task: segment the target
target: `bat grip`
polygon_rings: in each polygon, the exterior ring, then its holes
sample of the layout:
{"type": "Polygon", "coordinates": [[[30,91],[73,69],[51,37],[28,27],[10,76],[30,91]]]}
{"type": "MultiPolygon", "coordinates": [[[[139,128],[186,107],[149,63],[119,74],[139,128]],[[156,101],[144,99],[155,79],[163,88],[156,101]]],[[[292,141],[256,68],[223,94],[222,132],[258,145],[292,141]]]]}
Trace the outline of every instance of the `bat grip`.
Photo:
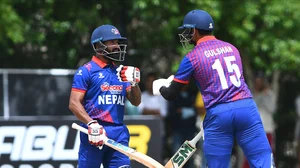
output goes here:
{"type": "Polygon", "coordinates": [[[82,127],[79,125],[75,123],[73,123],[72,126],[72,128],[77,130],[86,134],[88,134],[88,130],[83,127],[82,127]]]}
{"type": "Polygon", "coordinates": [[[203,132],[203,130],[201,130],[190,142],[190,144],[194,147],[195,147],[197,142],[199,141],[202,136],[203,132]]]}
{"type": "Polygon", "coordinates": [[[190,142],[190,144],[194,146],[195,147],[197,142],[198,142],[203,135],[204,134],[203,127],[203,122],[201,122],[200,127],[200,131],[190,142]]]}

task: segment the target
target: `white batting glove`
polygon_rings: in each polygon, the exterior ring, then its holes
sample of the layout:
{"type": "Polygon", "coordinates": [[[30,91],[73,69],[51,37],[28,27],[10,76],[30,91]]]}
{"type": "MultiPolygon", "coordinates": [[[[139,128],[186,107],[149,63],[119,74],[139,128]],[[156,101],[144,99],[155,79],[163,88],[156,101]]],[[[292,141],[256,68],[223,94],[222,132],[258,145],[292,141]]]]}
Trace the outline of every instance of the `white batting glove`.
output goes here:
{"type": "Polygon", "coordinates": [[[91,144],[99,147],[99,149],[102,149],[104,142],[105,141],[103,141],[106,136],[106,133],[102,125],[99,125],[97,121],[95,120],[90,121],[87,125],[88,127],[88,135],[89,143],[91,144]]]}
{"type": "Polygon", "coordinates": [[[119,81],[124,82],[130,82],[131,86],[136,86],[140,81],[140,70],[138,68],[131,66],[126,66],[120,65],[117,69],[117,74],[119,81]]]}
{"type": "Polygon", "coordinates": [[[168,79],[163,79],[165,78],[158,79],[154,81],[153,82],[153,94],[156,95],[161,95],[160,91],[159,91],[162,86],[169,87],[174,78],[174,75],[170,75],[172,76],[168,77],[168,79]]]}

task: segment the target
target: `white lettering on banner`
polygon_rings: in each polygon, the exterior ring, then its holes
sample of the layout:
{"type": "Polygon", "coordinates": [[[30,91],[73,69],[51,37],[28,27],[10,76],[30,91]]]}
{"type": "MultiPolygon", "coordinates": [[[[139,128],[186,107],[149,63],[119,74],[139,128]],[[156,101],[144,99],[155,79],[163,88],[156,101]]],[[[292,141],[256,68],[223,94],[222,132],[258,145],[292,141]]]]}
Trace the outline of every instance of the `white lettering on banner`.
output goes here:
{"type": "Polygon", "coordinates": [[[53,149],[54,139],[55,141],[56,130],[54,127],[50,126],[32,126],[28,128],[26,136],[24,142],[26,142],[23,149],[22,154],[22,160],[26,161],[31,160],[50,160],[53,149]]]}
{"type": "Polygon", "coordinates": [[[40,168],[55,168],[50,164],[44,164],[40,166],[38,167],[40,168]]]}
{"type": "MultiPolygon", "coordinates": [[[[74,161],[78,159],[77,153],[79,149],[79,145],[80,141],[79,136],[79,132],[77,132],[73,149],[64,149],[67,142],[68,131],[70,130],[69,126],[65,125],[58,128],[58,131],[54,126],[48,125],[34,125],[27,128],[24,126],[0,126],[0,157],[5,154],[10,155],[10,161],[44,161],[52,159],[53,161],[62,160],[72,160],[74,161]],[[6,137],[13,138],[13,142],[5,142],[6,137]]],[[[0,168],[3,168],[4,164],[0,168]]],[[[10,168],[9,166],[5,168],[10,168]]]]}
{"type": "Polygon", "coordinates": [[[75,167],[71,164],[61,164],[59,168],[73,168],[75,167]]]}
{"type": "Polygon", "coordinates": [[[125,96],[117,95],[99,95],[98,98],[98,103],[99,105],[106,104],[116,104],[123,105],[123,107],[125,103],[124,100],[125,100],[124,97],[125,96]]]}
{"type": "Polygon", "coordinates": [[[25,126],[10,126],[6,127],[0,127],[0,147],[1,145],[0,152],[0,158],[2,154],[11,154],[10,157],[10,158],[12,161],[19,160],[19,156],[23,147],[23,138],[25,134],[26,128],[25,126]],[[4,143],[4,141],[5,137],[13,137],[14,139],[14,140],[13,144],[9,143],[4,143]]]}
{"type": "Polygon", "coordinates": [[[4,166],[3,164],[0,168],[15,168],[13,166],[6,164],[4,166]]]}
{"type": "Polygon", "coordinates": [[[20,165],[19,168],[33,168],[31,165],[27,164],[22,164],[24,165],[20,165]]]}
{"type": "MultiPolygon", "coordinates": [[[[78,156],[78,149],[75,147],[78,147],[80,142],[76,140],[74,144],[73,149],[64,149],[64,147],[66,144],[67,137],[69,129],[69,128],[66,124],[65,126],[61,126],[58,130],[57,136],[58,135],[60,135],[56,137],[56,143],[54,147],[53,157],[51,157],[55,160],[70,160],[70,158],[77,158],[78,156]]],[[[77,136],[75,137],[79,137],[79,132],[77,132],[77,136]]]]}

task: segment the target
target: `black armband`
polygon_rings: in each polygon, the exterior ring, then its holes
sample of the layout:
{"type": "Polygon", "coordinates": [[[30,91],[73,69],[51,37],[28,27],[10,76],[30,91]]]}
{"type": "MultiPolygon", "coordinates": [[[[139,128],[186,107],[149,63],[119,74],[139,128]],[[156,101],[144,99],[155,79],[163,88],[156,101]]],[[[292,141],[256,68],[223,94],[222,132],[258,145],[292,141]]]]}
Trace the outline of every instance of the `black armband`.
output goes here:
{"type": "Polygon", "coordinates": [[[172,81],[169,87],[166,87],[164,86],[160,88],[160,92],[163,97],[167,100],[173,100],[177,97],[184,86],[185,84],[180,83],[173,81],[172,81]]]}

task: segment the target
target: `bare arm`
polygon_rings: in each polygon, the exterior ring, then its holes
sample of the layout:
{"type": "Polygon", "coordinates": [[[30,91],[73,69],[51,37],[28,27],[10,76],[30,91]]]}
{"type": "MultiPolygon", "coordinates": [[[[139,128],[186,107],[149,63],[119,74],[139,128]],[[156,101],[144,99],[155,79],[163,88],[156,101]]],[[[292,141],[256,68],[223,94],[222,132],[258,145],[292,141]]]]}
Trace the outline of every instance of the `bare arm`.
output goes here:
{"type": "Polygon", "coordinates": [[[133,87],[127,91],[127,98],[131,103],[132,105],[137,106],[141,103],[141,91],[138,85],[137,85],[133,87]]]}
{"type": "Polygon", "coordinates": [[[88,114],[84,108],[82,104],[82,103],[85,93],[75,91],[71,91],[69,102],[69,108],[77,118],[81,121],[86,124],[92,120],[93,120],[88,114]]]}

